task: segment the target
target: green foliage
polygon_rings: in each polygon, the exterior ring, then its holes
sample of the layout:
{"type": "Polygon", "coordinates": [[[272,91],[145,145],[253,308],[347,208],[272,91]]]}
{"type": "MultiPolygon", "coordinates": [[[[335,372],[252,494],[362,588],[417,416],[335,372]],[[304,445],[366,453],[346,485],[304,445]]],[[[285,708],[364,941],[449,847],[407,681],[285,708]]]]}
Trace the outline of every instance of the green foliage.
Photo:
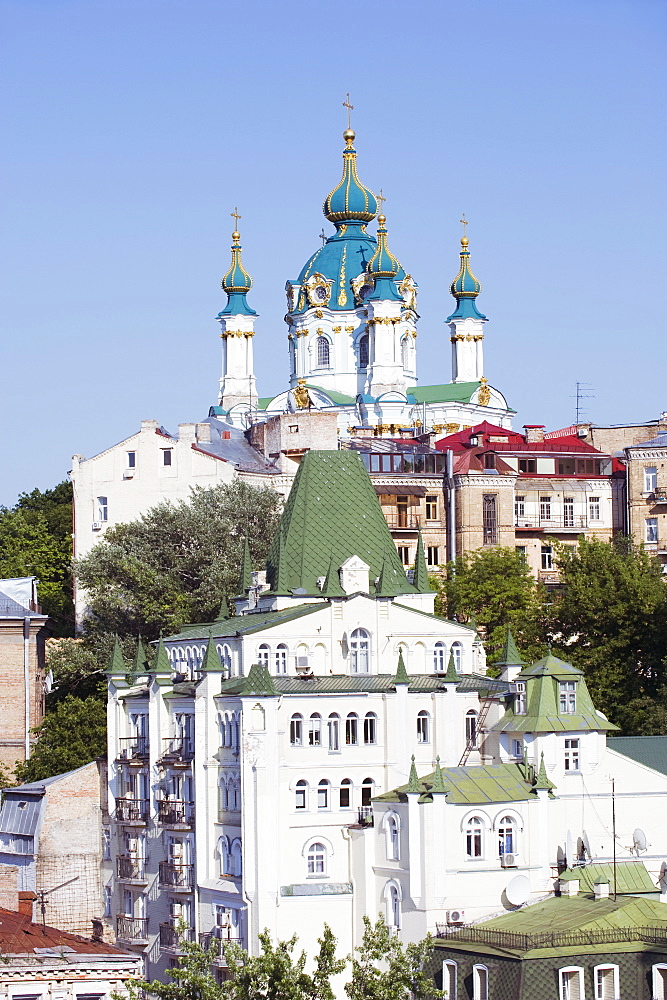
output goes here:
{"type": "Polygon", "coordinates": [[[83,699],[69,695],[50,712],[46,715],[41,725],[36,729],[37,739],[30,758],[16,767],[17,780],[21,783],[35,781],[75,769],[106,753],[106,706],[96,698],[90,697],[83,699]]]}
{"type": "MultiPolygon", "coordinates": [[[[130,1000],[142,1000],[147,994],[166,1000],[222,1000],[222,988],[217,982],[212,972],[212,963],[217,953],[217,942],[213,942],[209,949],[202,948],[199,944],[183,940],[181,947],[184,954],[178,959],[176,967],[167,970],[170,981],[166,983],[140,980],[126,983],[130,1000]]],[[[126,1000],[123,993],[113,993],[113,1000],[126,1000]]]]}
{"type": "Polygon", "coordinates": [[[439,594],[436,600],[436,611],[448,618],[467,623],[473,619],[483,630],[489,661],[499,657],[506,634],[506,626],[510,625],[521,653],[527,660],[536,659],[543,655],[546,638],[545,592],[534,580],[524,557],[512,548],[490,547],[467,553],[448,565],[445,577],[440,580],[439,594]]]}
{"type": "Polygon", "coordinates": [[[0,578],[36,576],[39,582],[39,600],[44,612],[52,618],[55,626],[55,634],[61,636],[72,635],[74,624],[71,563],[72,557],[72,485],[68,482],[62,482],[52,489],[42,492],[36,489],[28,494],[21,494],[15,508],[0,508],[0,578]]]}
{"type": "Polygon", "coordinates": [[[176,631],[186,622],[210,621],[215,619],[222,600],[237,594],[244,538],[248,537],[255,567],[265,559],[278,523],[280,496],[269,488],[255,488],[239,481],[207,489],[194,488],[190,502],[160,503],[135,522],[110,527],[102,541],[77,563],[76,571],[79,582],[85,589],[89,608],[85,629],[87,639],[96,649],[100,640],[107,643],[110,635],[141,635],[150,640],[157,638],[161,630],[176,631]]]}
{"type": "Polygon", "coordinates": [[[364,933],[361,946],[356,951],[360,954],[352,957],[352,978],[344,988],[350,1000],[406,1000],[410,998],[445,997],[444,993],[434,987],[433,980],[424,970],[432,948],[432,942],[430,936],[420,943],[403,944],[398,937],[392,935],[381,914],[374,924],[364,915],[364,933]]]}
{"type": "Polygon", "coordinates": [[[47,645],[46,664],[53,677],[53,688],[47,696],[47,710],[60,703],[71,695],[81,699],[93,697],[105,702],[107,695],[107,682],[104,668],[105,664],[81,639],[63,638],[49,641],[47,645]]]}

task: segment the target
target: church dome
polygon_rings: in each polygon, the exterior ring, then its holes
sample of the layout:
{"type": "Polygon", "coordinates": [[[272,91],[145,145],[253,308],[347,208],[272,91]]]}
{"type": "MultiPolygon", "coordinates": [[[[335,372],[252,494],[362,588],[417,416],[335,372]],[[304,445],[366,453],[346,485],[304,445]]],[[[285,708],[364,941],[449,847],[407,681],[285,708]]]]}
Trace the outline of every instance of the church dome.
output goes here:
{"type": "Polygon", "coordinates": [[[242,248],[240,244],[240,232],[234,231],[232,235],[233,244],[231,248],[232,258],[230,267],[223,277],[221,283],[222,288],[228,295],[248,293],[253,284],[253,280],[243,266],[242,259],[242,248]]]}
{"type": "Polygon", "coordinates": [[[387,230],[385,226],[386,220],[385,215],[380,215],[378,218],[379,229],[378,227],[377,247],[375,252],[368,264],[367,271],[372,278],[395,278],[401,269],[401,265],[388,248],[387,243],[387,230]]]}
{"type": "Polygon", "coordinates": [[[377,213],[377,201],[374,194],[359,181],[356,166],[356,151],[353,146],[355,134],[350,128],[343,135],[346,142],[346,148],[343,153],[343,175],[339,183],[326,198],[323,205],[323,211],[326,218],[333,223],[355,221],[369,223],[377,213]]]}
{"type": "Polygon", "coordinates": [[[474,275],[470,269],[470,255],[468,238],[464,235],[461,239],[460,266],[459,272],[450,285],[450,293],[457,299],[457,309],[447,318],[447,322],[453,319],[472,318],[487,319],[477,308],[475,301],[481,290],[481,283],[474,275]]]}

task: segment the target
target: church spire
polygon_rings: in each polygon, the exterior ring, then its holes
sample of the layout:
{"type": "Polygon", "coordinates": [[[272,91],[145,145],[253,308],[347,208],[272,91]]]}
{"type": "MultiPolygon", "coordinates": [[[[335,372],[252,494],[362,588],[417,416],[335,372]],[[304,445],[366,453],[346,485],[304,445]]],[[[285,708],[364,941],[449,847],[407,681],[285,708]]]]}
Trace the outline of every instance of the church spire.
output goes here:
{"type": "Polygon", "coordinates": [[[396,288],[395,279],[401,269],[401,265],[389,249],[387,243],[386,217],[382,213],[378,218],[377,247],[375,252],[368,264],[367,272],[374,281],[375,287],[369,298],[370,300],[379,299],[391,299],[403,302],[402,297],[396,288]]]}
{"type": "MultiPolygon", "coordinates": [[[[244,267],[242,261],[242,247],[240,243],[240,232],[236,228],[232,234],[231,263],[221,282],[222,289],[227,293],[228,303],[219,315],[257,315],[248,305],[246,296],[253,284],[253,280],[244,267]]],[[[237,223],[241,217],[236,208],[232,214],[237,223]]]]}
{"type": "MultiPolygon", "coordinates": [[[[450,292],[456,299],[457,307],[446,321],[450,327],[452,350],[452,382],[480,382],[480,394],[478,398],[480,405],[488,405],[488,391],[484,377],[483,348],[484,333],[483,326],[488,318],[477,309],[476,299],[481,290],[481,284],[470,269],[470,255],[468,238],[464,231],[461,241],[460,262],[459,272],[450,285],[450,292]]],[[[464,214],[461,220],[465,228],[468,224],[464,214]]]]}
{"type": "MultiPolygon", "coordinates": [[[[232,234],[231,263],[220,284],[228,297],[227,305],[216,317],[221,325],[221,336],[223,343],[222,377],[220,381],[219,405],[224,411],[223,416],[230,422],[244,428],[251,422],[253,412],[257,405],[257,397],[254,368],[252,339],[254,335],[254,317],[258,314],[248,306],[246,296],[254,282],[243,265],[239,230],[235,229],[232,234]]],[[[241,217],[236,208],[232,214],[237,224],[241,217]]]]}

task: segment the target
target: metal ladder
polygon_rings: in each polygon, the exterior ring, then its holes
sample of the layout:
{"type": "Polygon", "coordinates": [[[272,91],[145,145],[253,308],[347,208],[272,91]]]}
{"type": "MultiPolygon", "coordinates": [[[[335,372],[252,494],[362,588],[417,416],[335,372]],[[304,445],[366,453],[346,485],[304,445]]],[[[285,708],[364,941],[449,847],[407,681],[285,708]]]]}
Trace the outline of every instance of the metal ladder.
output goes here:
{"type": "Polygon", "coordinates": [[[476,722],[475,734],[467,742],[458,766],[464,766],[467,762],[470,755],[478,746],[478,741],[481,734],[484,730],[484,725],[491,706],[494,700],[492,697],[488,696],[480,702],[480,707],[476,722]]]}

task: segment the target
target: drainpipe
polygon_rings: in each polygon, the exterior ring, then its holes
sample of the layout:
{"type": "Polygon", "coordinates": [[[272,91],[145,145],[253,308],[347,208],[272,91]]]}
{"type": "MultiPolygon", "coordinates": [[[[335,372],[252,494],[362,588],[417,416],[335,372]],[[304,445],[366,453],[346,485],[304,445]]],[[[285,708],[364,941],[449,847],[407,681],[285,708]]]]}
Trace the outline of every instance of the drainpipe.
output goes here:
{"type": "Polygon", "coordinates": [[[23,623],[24,657],[23,655],[24,667],[24,687],[25,695],[24,699],[25,717],[25,759],[28,760],[30,756],[30,671],[30,664],[29,660],[30,652],[30,631],[31,621],[30,617],[24,617],[23,623]]]}
{"type": "Polygon", "coordinates": [[[448,560],[454,568],[456,554],[456,519],[455,496],[453,469],[453,449],[447,449],[446,454],[446,470],[448,494],[448,517],[447,530],[448,552],[448,560]]]}
{"type": "Polygon", "coordinates": [[[631,536],[632,532],[631,525],[631,509],[629,483],[629,460],[626,452],[626,462],[625,485],[626,494],[625,499],[625,517],[626,521],[625,532],[626,536],[631,536]]]}

